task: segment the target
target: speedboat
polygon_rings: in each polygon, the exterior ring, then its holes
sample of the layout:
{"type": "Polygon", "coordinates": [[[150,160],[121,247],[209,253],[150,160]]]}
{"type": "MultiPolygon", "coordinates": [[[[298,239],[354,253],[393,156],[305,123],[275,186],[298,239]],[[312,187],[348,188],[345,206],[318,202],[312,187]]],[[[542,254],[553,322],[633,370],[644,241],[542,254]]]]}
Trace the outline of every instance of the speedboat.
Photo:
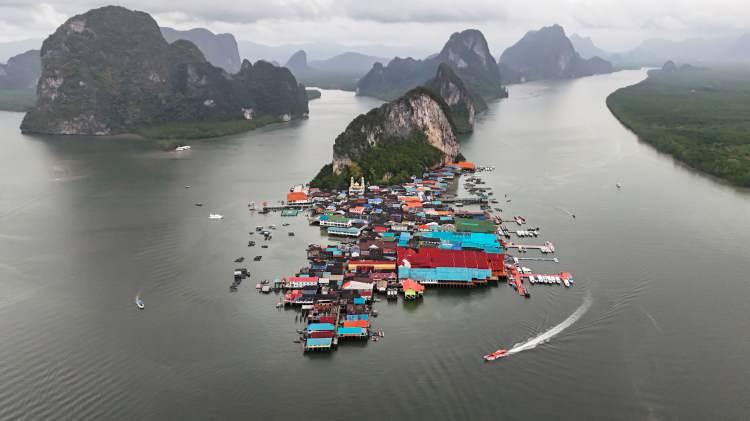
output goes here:
{"type": "Polygon", "coordinates": [[[209,215],[209,219],[223,219],[223,216],[219,214],[210,213],[209,215]]]}
{"type": "Polygon", "coordinates": [[[191,149],[191,146],[187,145],[182,145],[184,146],[179,146],[175,148],[176,153],[177,152],[189,150],[191,149]]]}
{"type": "Polygon", "coordinates": [[[492,353],[486,355],[482,358],[486,361],[493,361],[503,357],[507,356],[508,350],[506,349],[500,349],[492,353]]]}
{"type": "Polygon", "coordinates": [[[136,306],[140,309],[145,309],[145,304],[143,300],[138,296],[136,296],[135,301],[136,306]]]}

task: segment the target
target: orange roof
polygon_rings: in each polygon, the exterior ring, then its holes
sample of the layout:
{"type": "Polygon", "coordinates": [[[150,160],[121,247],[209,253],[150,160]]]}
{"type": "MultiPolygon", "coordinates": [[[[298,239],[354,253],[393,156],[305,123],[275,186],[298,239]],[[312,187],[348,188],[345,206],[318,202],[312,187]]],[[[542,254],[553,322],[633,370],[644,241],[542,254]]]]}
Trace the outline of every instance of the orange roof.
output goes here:
{"type": "Polygon", "coordinates": [[[369,327],[369,321],[367,320],[348,320],[343,322],[343,326],[346,327],[360,327],[365,328],[369,327]]]}
{"type": "Polygon", "coordinates": [[[306,193],[304,192],[289,192],[287,195],[287,202],[302,201],[307,201],[308,197],[306,193]]]}
{"type": "Polygon", "coordinates": [[[476,167],[477,166],[473,163],[466,161],[461,161],[456,163],[460,168],[465,169],[475,169],[476,167]]]}
{"type": "Polygon", "coordinates": [[[425,288],[424,286],[415,281],[411,279],[405,279],[400,282],[404,291],[406,291],[410,289],[416,291],[414,292],[420,293],[424,292],[425,288]]]}

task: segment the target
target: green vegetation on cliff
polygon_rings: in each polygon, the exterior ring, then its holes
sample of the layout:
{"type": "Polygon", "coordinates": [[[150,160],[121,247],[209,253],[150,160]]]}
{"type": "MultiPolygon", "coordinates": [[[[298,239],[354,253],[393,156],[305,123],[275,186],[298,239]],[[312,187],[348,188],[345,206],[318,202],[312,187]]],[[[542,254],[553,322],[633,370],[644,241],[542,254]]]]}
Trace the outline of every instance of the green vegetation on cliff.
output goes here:
{"type": "Polygon", "coordinates": [[[454,159],[458,153],[458,144],[455,137],[455,126],[451,118],[449,107],[437,93],[425,87],[418,87],[396,100],[385,104],[355,118],[335,140],[333,150],[333,163],[325,166],[310,184],[316,187],[331,189],[343,188],[348,184],[350,177],[364,177],[368,183],[389,185],[403,182],[413,175],[421,175],[425,170],[454,159]]]}
{"type": "MultiPolygon", "coordinates": [[[[156,22],[150,15],[115,6],[106,6],[70,18],[45,40],[42,49],[42,75],[38,84],[36,105],[28,112],[22,123],[21,131],[35,133],[105,135],[135,132],[144,127],[161,126],[160,136],[176,137],[185,132],[199,132],[197,123],[209,123],[204,127],[252,127],[257,125],[245,121],[263,118],[287,119],[304,117],[308,111],[306,94],[289,70],[261,61],[252,64],[248,61],[243,61],[237,74],[230,74],[208,62],[193,43],[180,39],[170,44],[165,41],[156,22]],[[167,136],[166,128],[176,129],[167,136]],[[189,126],[184,130],[178,128],[182,124],[189,126]]],[[[211,135],[224,129],[210,129],[211,135]]]]}
{"type": "Polygon", "coordinates": [[[607,98],[607,105],[616,117],[643,140],[695,168],[739,185],[750,187],[750,104],[750,72],[746,69],[722,69],[718,70],[683,70],[671,72],[651,71],[647,79],[638,84],[617,90],[607,98]]]}
{"type": "Polygon", "coordinates": [[[395,184],[407,181],[413,175],[421,176],[425,169],[433,167],[441,161],[443,155],[441,151],[428,143],[424,133],[415,130],[406,137],[402,138],[391,137],[383,140],[375,147],[371,149],[352,165],[345,168],[341,174],[334,174],[332,164],[325,165],[312,181],[310,186],[328,189],[341,189],[347,187],[351,177],[357,179],[362,176],[371,184],[395,184]]]}

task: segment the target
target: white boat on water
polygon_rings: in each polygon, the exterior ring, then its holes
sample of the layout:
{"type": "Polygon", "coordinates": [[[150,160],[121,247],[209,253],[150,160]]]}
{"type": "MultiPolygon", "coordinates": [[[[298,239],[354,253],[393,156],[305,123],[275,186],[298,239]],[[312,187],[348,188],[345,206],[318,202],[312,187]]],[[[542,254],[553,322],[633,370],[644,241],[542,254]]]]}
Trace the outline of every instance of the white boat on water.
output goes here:
{"type": "Polygon", "coordinates": [[[187,145],[182,145],[184,146],[179,146],[175,148],[176,153],[177,152],[189,150],[191,149],[191,146],[187,145]]]}
{"type": "Polygon", "coordinates": [[[135,303],[138,308],[142,310],[143,309],[145,309],[145,305],[144,301],[139,297],[141,296],[136,296],[135,299],[135,303]]]}
{"type": "Polygon", "coordinates": [[[223,219],[223,215],[211,213],[209,215],[209,219],[223,219]]]}

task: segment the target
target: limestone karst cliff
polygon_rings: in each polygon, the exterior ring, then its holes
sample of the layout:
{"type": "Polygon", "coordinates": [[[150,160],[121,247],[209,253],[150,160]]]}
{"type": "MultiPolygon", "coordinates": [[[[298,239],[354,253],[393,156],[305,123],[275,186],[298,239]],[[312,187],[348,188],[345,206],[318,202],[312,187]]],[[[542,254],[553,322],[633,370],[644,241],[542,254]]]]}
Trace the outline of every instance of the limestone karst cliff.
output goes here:
{"type": "Polygon", "coordinates": [[[214,122],[251,119],[262,116],[282,120],[301,117],[307,114],[307,98],[304,90],[288,70],[261,61],[253,65],[245,60],[235,76],[208,62],[198,48],[190,41],[178,40],[170,44],[162,37],[159,27],[150,15],[116,6],[107,6],[70,18],[45,40],[41,51],[42,73],[38,83],[36,104],[26,115],[21,126],[22,131],[35,133],[105,135],[132,132],[141,127],[177,123],[214,122]]]}
{"type": "Polygon", "coordinates": [[[342,187],[352,175],[357,178],[364,176],[369,183],[394,183],[406,180],[409,176],[421,174],[423,170],[438,165],[453,162],[460,151],[448,105],[435,92],[426,88],[416,88],[403,96],[355,118],[335,140],[332,163],[324,167],[313,181],[313,185],[329,188],[342,187]]]}

